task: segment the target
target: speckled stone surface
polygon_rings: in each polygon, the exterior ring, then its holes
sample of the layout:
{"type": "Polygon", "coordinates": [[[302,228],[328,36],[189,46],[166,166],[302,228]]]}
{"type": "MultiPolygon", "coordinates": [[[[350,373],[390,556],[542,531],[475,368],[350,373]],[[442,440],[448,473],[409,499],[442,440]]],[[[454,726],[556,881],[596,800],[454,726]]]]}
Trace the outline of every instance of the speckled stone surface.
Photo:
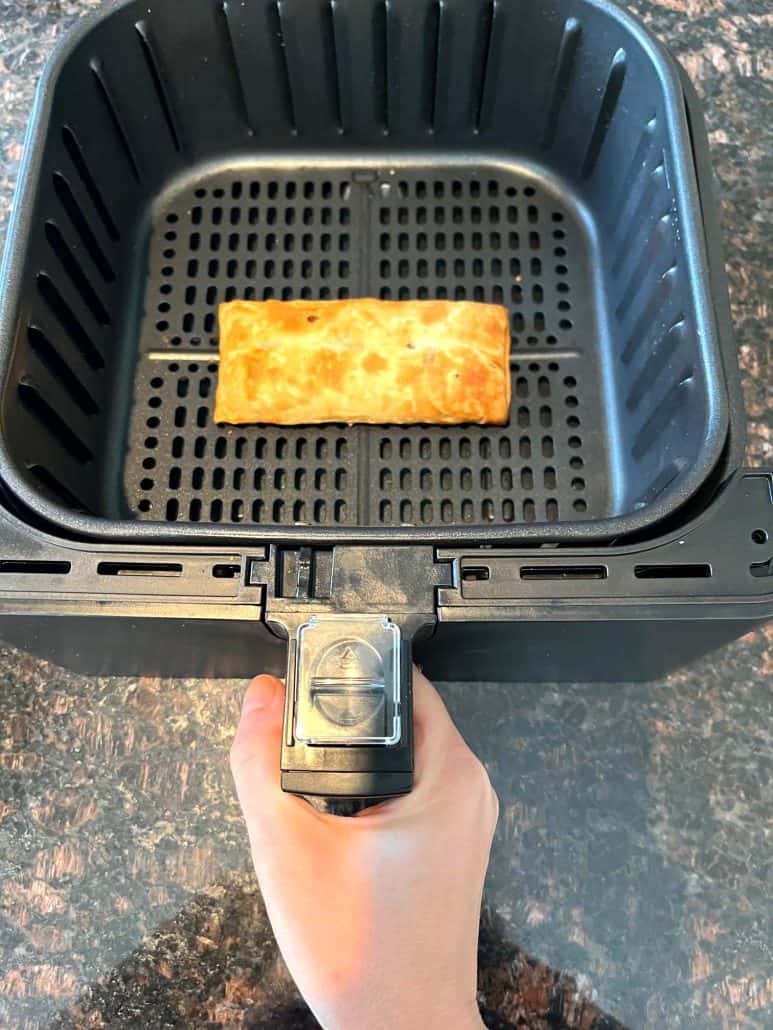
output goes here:
{"type": "MultiPolygon", "coordinates": [[[[448,684],[443,693],[462,730],[488,765],[503,806],[488,879],[480,949],[480,998],[489,1026],[566,1027],[768,1027],[773,1025],[773,918],[770,836],[773,823],[772,626],[659,683],[646,686],[448,684]]],[[[249,864],[245,836],[227,769],[227,752],[243,683],[82,678],[8,648],[0,651],[0,1027],[314,1027],[277,953],[249,864]]],[[[720,192],[733,309],[749,423],[749,464],[773,463],[771,412],[771,202],[773,95],[773,15],[764,0],[639,0],[631,6],[680,57],[703,98],[720,192]]],[[[4,234],[34,83],[54,41],[99,0],[0,0],[0,241],[4,234]]]]}

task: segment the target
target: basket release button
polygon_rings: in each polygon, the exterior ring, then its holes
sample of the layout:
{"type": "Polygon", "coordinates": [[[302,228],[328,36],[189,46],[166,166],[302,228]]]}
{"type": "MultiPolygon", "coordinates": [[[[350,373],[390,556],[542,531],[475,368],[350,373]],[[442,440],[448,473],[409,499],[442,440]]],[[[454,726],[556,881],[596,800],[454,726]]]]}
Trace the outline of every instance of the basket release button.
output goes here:
{"type": "Polygon", "coordinates": [[[400,630],[389,619],[380,617],[331,617],[313,617],[300,629],[295,708],[295,740],[312,745],[341,746],[352,744],[392,745],[400,741],[399,674],[400,630]]]}

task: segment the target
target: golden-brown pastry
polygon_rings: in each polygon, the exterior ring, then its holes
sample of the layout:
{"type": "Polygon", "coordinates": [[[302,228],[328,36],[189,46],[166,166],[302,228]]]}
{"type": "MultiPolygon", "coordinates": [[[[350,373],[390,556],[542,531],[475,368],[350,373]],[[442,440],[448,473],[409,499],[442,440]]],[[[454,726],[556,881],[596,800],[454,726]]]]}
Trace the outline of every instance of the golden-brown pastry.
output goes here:
{"type": "Polygon", "coordinates": [[[510,340],[508,312],[500,306],[468,302],[428,301],[391,302],[368,299],[332,301],[234,301],[220,305],[220,363],[215,412],[215,421],[239,424],[257,422],[289,425],[333,422],[356,423],[506,423],[510,404],[509,348],[510,340]]]}

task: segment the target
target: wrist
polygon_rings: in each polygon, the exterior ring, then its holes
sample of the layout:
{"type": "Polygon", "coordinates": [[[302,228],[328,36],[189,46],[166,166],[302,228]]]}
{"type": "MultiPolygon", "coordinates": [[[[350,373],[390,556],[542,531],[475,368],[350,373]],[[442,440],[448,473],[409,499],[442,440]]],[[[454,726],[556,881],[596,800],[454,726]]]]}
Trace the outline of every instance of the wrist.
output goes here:
{"type": "Polygon", "coordinates": [[[475,1001],[468,1005],[424,1004],[406,1011],[405,1006],[398,1005],[395,1010],[387,1012],[382,1010],[378,1013],[357,1011],[356,1007],[347,1009],[346,1017],[326,1013],[323,1007],[312,1007],[321,1025],[326,1030],[392,1030],[395,1026],[403,1030],[481,1030],[486,1028],[475,1001]]]}

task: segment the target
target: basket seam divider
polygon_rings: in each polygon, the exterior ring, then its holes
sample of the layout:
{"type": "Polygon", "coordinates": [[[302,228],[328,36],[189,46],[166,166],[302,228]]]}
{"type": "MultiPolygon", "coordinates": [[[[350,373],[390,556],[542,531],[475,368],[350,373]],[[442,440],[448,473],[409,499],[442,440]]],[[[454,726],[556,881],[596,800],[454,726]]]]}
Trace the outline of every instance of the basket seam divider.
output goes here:
{"type": "MultiPolygon", "coordinates": [[[[371,266],[371,193],[368,182],[359,182],[352,177],[351,188],[358,192],[358,218],[360,229],[360,249],[361,259],[356,284],[359,296],[366,297],[372,295],[373,285],[373,278],[371,266]]],[[[356,517],[358,526],[370,526],[369,488],[371,427],[364,425],[356,427],[357,439],[357,472],[355,488],[356,492],[356,517]]]]}

